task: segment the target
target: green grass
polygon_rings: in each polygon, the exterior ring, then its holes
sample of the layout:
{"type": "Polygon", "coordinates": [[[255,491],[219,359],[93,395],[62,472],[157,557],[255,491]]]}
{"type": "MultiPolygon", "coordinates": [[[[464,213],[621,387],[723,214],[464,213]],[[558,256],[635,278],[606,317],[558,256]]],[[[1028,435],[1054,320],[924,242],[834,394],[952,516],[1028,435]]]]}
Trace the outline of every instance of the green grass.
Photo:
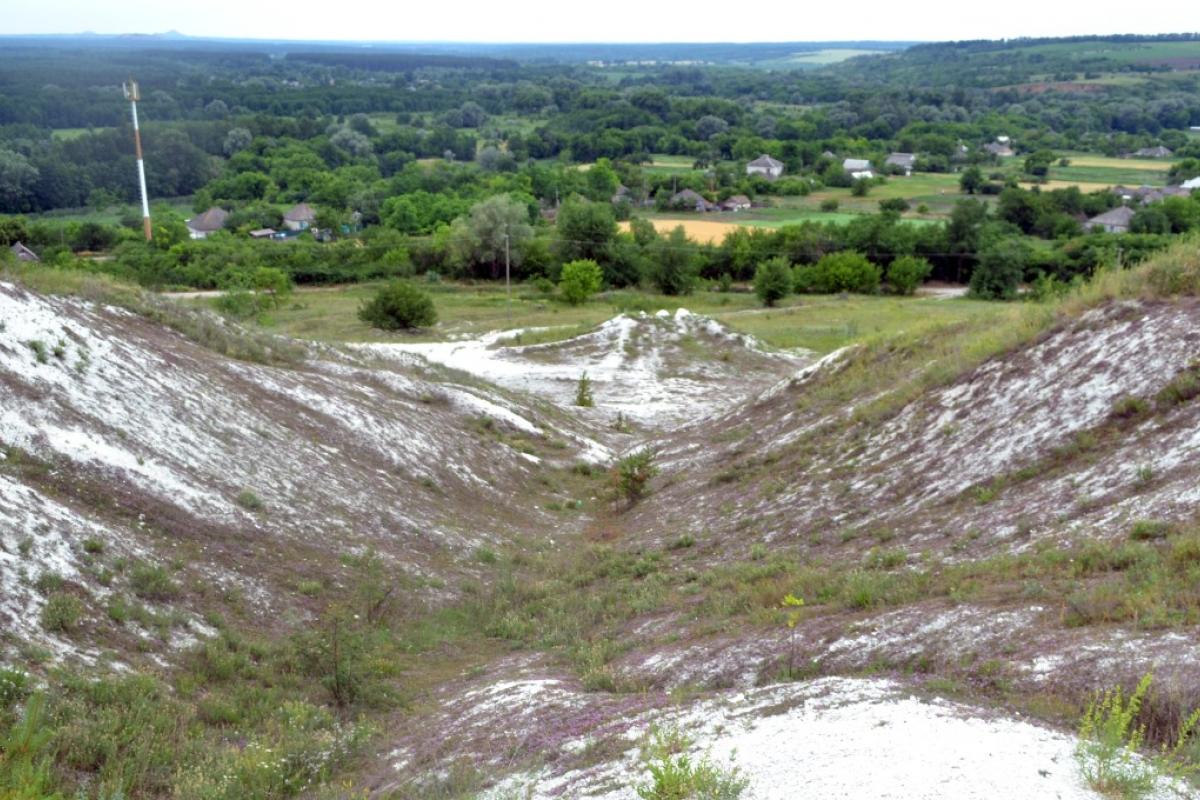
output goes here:
{"type": "MultiPolygon", "coordinates": [[[[738,331],[750,333],[776,349],[801,347],[825,353],[851,342],[926,326],[1000,313],[1005,306],[971,300],[854,296],[847,298],[793,295],[771,310],[763,309],[755,296],[747,292],[699,291],[686,297],[671,297],[630,290],[609,292],[576,307],[518,287],[513,292],[511,319],[503,286],[441,284],[430,288],[440,320],[433,329],[411,333],[391,334],[369,328],[356,317],[359,303],[372,295],[379,284],[363,284],[297,291],[290,306],[264,314],[257,324],[272,332],[302,338],[336,341],[437,341],[463,335],[474,336],[496,330],[538,328],[501,341],[507,345],[544,343],[577,336],[625,309],[651,310],[684,308],[713,317],[738,331]]],[[[197,300],[192,303],[211,304],[212,300],[197,300]]]]}
{"type": "Polygon", "coordinates": [[[852,343],[872,338],[893,336],[900,333],[911,333],[934,326],[974,319],[985,320],[997,318],[1008,310],[999,304],[966,299],[905,298],[852,296],[846,298],[823,296],[791,297],[784,305],[768,310],[716,313],[714,317],[738,331],[750,334],[777,348],[803,348],[826,353],[852,343]]]}

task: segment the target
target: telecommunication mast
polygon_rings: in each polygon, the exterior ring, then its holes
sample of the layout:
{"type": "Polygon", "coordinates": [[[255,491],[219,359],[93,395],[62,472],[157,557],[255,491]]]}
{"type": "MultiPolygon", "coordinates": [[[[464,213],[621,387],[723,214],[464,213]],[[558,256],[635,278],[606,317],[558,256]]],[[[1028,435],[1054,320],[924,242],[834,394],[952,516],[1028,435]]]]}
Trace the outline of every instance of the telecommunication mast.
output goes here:
{"type": "Polygon", "coordinates": [[[131,102],[132,118],[138,176],[143,215],[143,227],[146,240],[150,241],[152,237],[152,230],[145,176],[142,146],[140,136],[137,108],[137,103],[140,98],[140,91],[137,83],[131,79],[123,84],[124,97],[131,102]]]}

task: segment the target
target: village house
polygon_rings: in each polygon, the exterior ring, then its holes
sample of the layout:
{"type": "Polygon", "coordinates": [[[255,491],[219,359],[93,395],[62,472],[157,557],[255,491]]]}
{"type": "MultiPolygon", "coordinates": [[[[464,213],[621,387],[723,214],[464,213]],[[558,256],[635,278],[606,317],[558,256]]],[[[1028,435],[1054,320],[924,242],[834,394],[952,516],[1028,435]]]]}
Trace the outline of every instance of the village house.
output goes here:
{"type": "Polygon", "coordinates": [[[1099,228],[1108,233],[1129,233],[1130,224],[1135,212],[1129,207],[1121,206],[1087,220],[1084,225],[1086,230],[1091,230],[1099,228]]]}
{"type": "Polygon", "coordinates": [[[1199,176],[1183,182],[1180,187],[1181,188],[1190,192],[1197,189],[1200,189],[1200,176],[1199,176]]]}
{"type": "Polygon", "coordinates": [[[991,155],[998,157],[1011,157],[1015,155],[1014,151],[1008,144],[997,141],[983,146],[983,150],[991,155]]]}
{"type": "Polygon", "coordinates": [[[719,208],[724,211],[733,212],[750,209],[752,204],[749,198],[744,195],[733,195],[720,203],[719,208]]]}
{"type": "Polygon", "coordinates": [[[21,242],[16,242],[10,247],[10,251],[14,254],[18,261],[27,262],[40,262],[39,256],[21,242]]]}
{"type": "Polygon", "coordinates": [[[191,239],[196,240],[205,239],[211,234],[223,229],[226,220],[229,213],[220,207],[212,207],[197,216],[185,221],[191,239]]]}
{"type": "Polygon", "coordinates": [[[316,213],[315,209],[306,203],[299,203],[287,211],[283,216],[283,223],[286,228],[293,231],[299,231],[306,230],[315,224],[316,220],[316,213]]]}
{"type": "Polygon", "coordinates": [[[844,171],[848,173],[853,180],[871,179],[874,177],[871,162],[866,159],[845,158],[842,165],[844,171]]]}
{"type": "Polygon", "coordinates": [[[1182,186],[1154,187],[1143,185],[1135,188],[1116,186],[1111,189],[1112,193],[1120,197],[1122,201],[1127,203],[1136,201],[1143,205],[1159,202],[1168,197],[1190,197],[1190,190],[1182,186]]]}
{"type": "Polygon", "coordinates": [[[1173,155],[1173,151],[1163,146],[1159,146],[1139,149],[1130,154],[1132,157],[1141,158],[1168,158],[1173,155]]]}
{"type": "Polygon", "coordinates": [[[250,231],[249,236],[254,239],[269,239],[277,232],[272,228],[263,228],[250,231]]]}
{"type": "Polygon", "coordinates": [[[768,180],[774,180],[778,178],[783,174],[785,166],[783,163],[766,154],[763,154],[746,165],[746,174],[749,176],[760,175],[764,177],[768,180]]]}
{"type": "Polygon", "coordinates": [[[670,197],[670,203],[671,207],[681,209],[685,208],[694,210],[698,212],[706,212],[716,210],[716,206],[708,202],[703,196],[691,189],[685,189],[670,197]]]}
{"type": "Polygon", "coordinates": [[[885,161],[885,166],[892,167],[902,170],[905,176],[911,176],[917,159],[916,154],[908,153],[895,152],[890,154],[885,161]]]}

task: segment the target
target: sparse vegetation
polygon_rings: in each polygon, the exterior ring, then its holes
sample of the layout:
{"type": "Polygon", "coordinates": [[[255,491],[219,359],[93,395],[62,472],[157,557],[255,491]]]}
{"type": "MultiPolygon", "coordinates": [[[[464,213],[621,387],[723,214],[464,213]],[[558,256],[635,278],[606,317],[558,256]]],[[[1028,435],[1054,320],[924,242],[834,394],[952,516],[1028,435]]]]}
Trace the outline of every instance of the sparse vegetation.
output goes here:
{"type": "Polygon", "coordinates": [[[1089,785],[1104,796],[1130,800],[1141,800],[1154,794],[1162,784],[1181,778],[1195,769],[1179,762],[1181,751],[1200,723],[1200,708],[1187,715],[1173,734],[1170,742],[1164,743],[1157,753],[1147,754],[1143,751],[1146,735],[1145,727],[1137,721],[1152,684],[1152,675],[1146,674],[1128,696],[1118,687],[1096,693],[1089,704],[1080,726],[1080,742],[1075,752],[1082,774],[1089,785]]]}
{"type": "Polygon", "coordinates": [[[726,768],[714,764],[708,756],[695,757],[688,752],[692,742],[676,730],[656,730],[651,733],[649,743],[643,748],[643,756],[649,775],[649,780],[636,786],[637,796],[643,800],[736,800],[742,796],[749,783],[736,767],[726,768]]]}

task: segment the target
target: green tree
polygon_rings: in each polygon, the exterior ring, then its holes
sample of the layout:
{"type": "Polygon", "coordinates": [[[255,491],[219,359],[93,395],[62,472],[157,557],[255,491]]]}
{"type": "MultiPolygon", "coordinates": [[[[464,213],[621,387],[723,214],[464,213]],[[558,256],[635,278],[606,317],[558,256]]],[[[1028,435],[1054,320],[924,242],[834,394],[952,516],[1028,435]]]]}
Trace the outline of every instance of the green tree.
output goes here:
{"type": "Polygon", "coordinates": [[[32,193],[39,178],[39,170],[29,162],[27,158],[19,153],[5,149],[0,149],[0,213],[16,213],[33,210],[32,193]]]}
{"type": "Polygon", "coordinates": [[[901,295],[912,295],[916,289],[932,273],[932,267],[926,259],[910,256],[904,256],[894,260],[887,268],[886,281],[893,291],[901,295]]]}
{"type": "Polygon", "coordinates": [[[650,280],[661,293],[667,295],[680,295],[689,294],[693,289],[698,276],[699,268],[698,260],[693,244],[687,237],[683,226],[678,226],[665,237],[661,236],[648,247],[649,264],[648,271],[650,280]]]}
{"type": "Polygon", "coordinates": [[[277,307],[287,297],[291,294],[292,286],[287,274],[281,269],[270,267],[257,267],[252,274],[251,280],[253,288],[262,295],[269,298],[271,303],[277,307]]]}
{"type": "Polygon", "coordinates": [[[981,169],[977,166],[970,166],[965,169],[962,174],[959,182],[961,191],[968,194],[974,194],[982,189],[985,182],[984,176],[981,169]]]}
{"type": "Polygon", "coordinates": [[[786,257],[779,256],[763,262],[757,268],[754,278],[754,287],[757,295],[764,306],[770,307],[790,293],[792,288],[792,268],[786,257]]]}
{"type": "Polygon", "coordinates": [[[559,283],[559,287],[565,300],[572,305],[578,305],[584,303],[592,295],[599,291],[603,283],[603,272],[597,263],[589,259],[582,259],[569,262],[563,265],[559,283]]]}
{"type": "Polygon", "coordinates": [[[557,232],[556,249],[559,258],[564,261],[590,259],[604,266],[609,262],[610,250],[618,232],[615,214],[609,202],[591,202],[581,198],[571,198],[562,204],[557,214],[556,227],[557,232]]]}
{"type": "Polygon", "coordinates": [[[466,216],[455,219],[451,226],[448,245],[451,263],[474,277],[481,271],[495,280],[502,276],[507,242],[509,257],[514,268],[521,263],[525,245],[534,235],[529,221],[527,205],[508,195],[497,195],[475,204],[466,216]]]}
{"type": "Polygon", "coordinates": [[[433,302],[430,296],[412,284],[404,281],[397,280],[389,283],[380,289],[372,299],[361,306],[358,313],[359,319],[375,328],[385,330],[397,330],[433,326],[436,322],[437,316],[433,302]]]}
{"type": "Polygon", "coordinates": [[[1030,247],[1024,242],[1012,236],[990,244],[980,254],[979,263],[972,272],[969,285],[971,296],[983,299],[1009,300],[1015,298],[1026,267],[1031,257],[1030,247]]]}
{"type": "Polygon", "coordinates": [[[1026,157],[1024,164],[1025,173],[1039,178],[1043,178],[1047,176],[1050,167],[1054,162],[1056,158],[1053,152],[1046,150],[1040,150],[1026,157]]]}

